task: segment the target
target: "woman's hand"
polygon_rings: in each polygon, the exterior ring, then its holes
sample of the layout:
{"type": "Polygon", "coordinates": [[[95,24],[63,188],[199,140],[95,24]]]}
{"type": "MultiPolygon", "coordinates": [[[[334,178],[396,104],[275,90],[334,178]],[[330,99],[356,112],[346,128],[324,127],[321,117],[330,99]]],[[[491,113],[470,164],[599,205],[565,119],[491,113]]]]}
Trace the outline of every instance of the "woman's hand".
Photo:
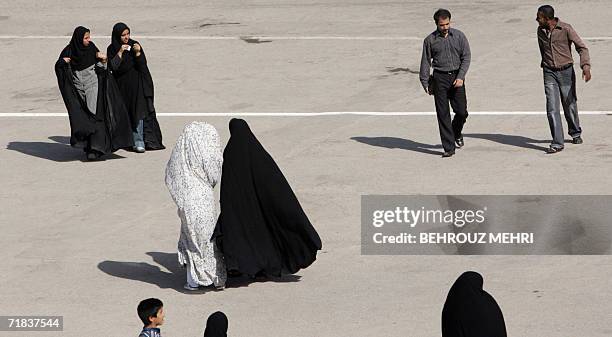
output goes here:
{"type": "Polygon", "coordinates": [[[107,59],[107,58],[106,54],[101,52],[97,52],[96,57],[99,59],[104,63],[106,63],[107,59]]]}
{"type": "Polygon", "coordinates": [[[70,57],[64,57],[63,59],[66,63],[70,63],[71,60],[70,57]]]}
{"type": "Polygon", "coordinates": [[[141,52],[141,46],[137,43],[136,43],[133,45],[134,51],[137,57],[140,56],[141,52]]]}
{"type": "Polygon", "coordinates": [[[127,44],[125,44],[121,46],[118,52],[119,57],[121,58],[124,51],[129,51],[131,47],[127,44]]]}

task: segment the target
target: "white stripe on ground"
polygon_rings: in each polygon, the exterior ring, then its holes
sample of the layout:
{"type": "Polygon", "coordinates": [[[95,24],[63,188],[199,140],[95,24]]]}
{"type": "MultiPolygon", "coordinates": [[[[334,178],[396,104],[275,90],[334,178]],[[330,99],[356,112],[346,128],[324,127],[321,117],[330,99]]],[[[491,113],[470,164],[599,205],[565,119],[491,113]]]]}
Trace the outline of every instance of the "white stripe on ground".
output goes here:
{"type": "MultiPolygon", "coordinates": [[[[132,36],[136,39],[183,40],[243,40],[248,39],[271,40],[409,40],[422,41],[425,37],[405,36],[132,36]]],[[[20,36],[18,35],[0,35],[0,39],[63,39],[70,40],[71,36],[57,36],[35,35],[20,36]]],[[[602,37],[584,37],[581,39],[590,41],[597,40],[612,40],[612,36],[604,36],[602,37]]],[[[103,38],[110,39],[110,36],[92,36],[92,38],[103,38]]]]}
{"type": "MultiPolygon", "coordinates": [[[[352,115],[371,116],[434,116],[437,114],[433,111],[409,112],[378,112],[356,111],[343,111],[341,112],[314,112],[310,113],[306,112],[221,112],[199,113],[157,113],[157,116],[164,117],[307,117],[330,116],[352,115]]],[[[545,111],[479,111],[471,112],[470,110],[469,115],[503,116],[518,115],[546,115],[545,111]]],[[[68,113],[0,113],[0,117],[67,117],[68,113]]],[[[579,111],[579,115],[612,115],[612,111],[579,111]]]]}
{"type": "MultiPolygon", "coordinates": [[[[398,36],[394,37],[376,36],[297,36],[222,36],[138,36],[134,35],[134,39],[150,39],[173,40],[243,40],[248,39],[271,40],[417,40],[422,41],[424,37],[407,37],[398,36]]],[[[10,35],[0,35],[0,39],[71,39],[71,36],[53,36],[31,35],[26,36],[10,35]]],[[[100,38],[110,39],[110,36],[97,36],[93,35],[91,39],[100,38]]]]}

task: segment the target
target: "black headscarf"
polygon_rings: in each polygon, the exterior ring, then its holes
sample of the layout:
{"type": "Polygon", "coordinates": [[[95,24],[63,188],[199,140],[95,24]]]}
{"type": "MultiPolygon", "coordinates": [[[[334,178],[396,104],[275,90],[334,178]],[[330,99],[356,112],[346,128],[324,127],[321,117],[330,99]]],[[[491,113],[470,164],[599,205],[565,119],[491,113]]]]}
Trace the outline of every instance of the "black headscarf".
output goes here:
{"type": "MultiPolygon", "coordinates": [[[[120,22],[113,26],[111,37],[111,44],[108,49],[108,55],[109,59],[115,56],[120,49],[123,44],[124,44],[121,40],[121,36],[124,30],[131,31],[129,27],[124,23],[120,22]]],[[[133,47],[133,45],[138,42],[130,38],[127,44],[133,47]]]]}
{"type": "Polygon", "coordinates": [[[483,290],[483,278],[478,272],[469,271],[462,274],[455,282],[449,291],[442,313],[442,337],[507,337],[502,311],[492,296],[483,290]]]}
{"type": "Polygon", "coordinates": [[[217,311],[208,317],[204,334],[204,337],[227,337],[228,324],[228,320],[226,316],[223,312],[217,311]]]}
{"type": "Polygon", "coordinates": [[[87,47],[83,45],[83,39],[86,33],[91,31],[89,29],[82,26],[78,26],[74,31],[71,40],[69,44],[69,56],[71,59],[71,67],[76,70],[80,71],[87,68],[96,63],[96,53],[99,51],[95,44],[91,41],[87,47]]]}
{"type": "Polygon", "coordinates": [[[253,276],[261,272],[269,275],[280,276],[282,272],[293,274],[302,268],[306,268],[315,261],[317,252],[322,246],[319,236],[307,217],[289,184],[273,159],[254,136],[246,122],[241,119],[231,119],[229,126],[231,136],[224,151],[220,199],[221,211],[215,231],[215,238],[224,255],[228,270],[241,272],[253,276]]]}
{"type": "MultiPolygon", "coordinates": [[[[110,60],[116,56],[124,43],[121,40],[121,36],[124,30],[132,31],[125,23],[119,22],[113,26],[113,29],[111,35],[111,43],[107,48],[107,54],[110,60]]],[[[121,77],[135,68],[136,64],[135,52],[133,49],[130,51],[124,51],[122,54],[122,59],[118,67],[112,69],[115,76],[117,78],[121,77]]],[[[140,68],[150,77],[146,63],[144,52],[141,46],[141,55],[140,60],[145,65],[140,68]]],[[[129,91],[137,90],[138,83],[135,83],[139,80],[133,79],[128,81],[131,88],[129,91]]],[[[132,47],[138,42],[130,38],[126,44],[132,47]]],[[[127,83],[123,83],[120,79],[119,83],[122,88],[127,83]]],[[[137,120],[143,119],[144,115],[140,114],[137,120]]],[[[131,103],[127,102],[125,103],[129,105],[131,103]]]]}

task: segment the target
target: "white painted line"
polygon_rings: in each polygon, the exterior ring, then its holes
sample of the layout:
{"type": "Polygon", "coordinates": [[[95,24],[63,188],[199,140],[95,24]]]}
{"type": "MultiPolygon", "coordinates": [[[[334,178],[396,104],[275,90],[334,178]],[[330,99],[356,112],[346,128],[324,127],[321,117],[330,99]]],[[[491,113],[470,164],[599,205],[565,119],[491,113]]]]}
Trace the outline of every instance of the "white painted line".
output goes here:
{"type": "Polygon", "coordinates": [[[248,38],[252,39],[269,40],[410,40],[423,41],[424,37],[417,37],[403,36],[405,37],[398,36],[394,37],[390,36],[387,37],[383,36],[322,36],[260,36],[262,37],[254,36],[246,36],[239,39],[244,39],[248,38]]]}
{"type": "MultiPolygon", "coordinates": [[[[424,37],[388,36],[249,36],[167,36],[138,36],[134,35],[134,39],[148,39],[171,40],[243,40],[248,39],[271,40],[415,40],[422,41],[424,37]]],[[[0,35],[0,39],[63,39],[70,40],[72,36],[54,36],[32,35],[25,36],[11,35],[0,35]]],[[[102,36],[92,35],[92,39],[103,39],[101,38],[110,39],[110,36],[102,36]]]]}
{"type": "MultiPolygon", "coordinates": [[[[314,112],[310,113],[306,112],[221,112],[199,113],[158,113],[157,116],[164,117],[307,117],[330,116],[352,115],[367,116],[434,116],[437,114],[433,111],[409,112],[378,112],[356,111],[341,111],[339,112],[314,112]]],[[[546,111],[477,111],[468,113],[471,115],[500,116],[523,115],[546,115],[546,111]]],[[[67,113],[0,113],[0,117],[68,117],[67,113]]],[[[612,111],[579,111],[579,115],[612,115],[612,111]]]]}
{"type": "MultiPolygon", "coordinates": [[[[160,35],[144,36],[135,36],[134,39],[182,40],[243,40],[248,39],[271,40],[405,40],[422,41],[425,36],[420,37],[410,36],[164,36],[160,35]]],[[[61,39],[70,40],[72,36],[32,35],[23,36],[15,35],[0,35],[0,39],[61,39]]],[[[612,40],[612,36],[604,36],[602,37],[583,37],[582,40],[612,40]]],[[[93,35],[92,39],[110,39],[110,36],[101,36],[93,35]]]]}

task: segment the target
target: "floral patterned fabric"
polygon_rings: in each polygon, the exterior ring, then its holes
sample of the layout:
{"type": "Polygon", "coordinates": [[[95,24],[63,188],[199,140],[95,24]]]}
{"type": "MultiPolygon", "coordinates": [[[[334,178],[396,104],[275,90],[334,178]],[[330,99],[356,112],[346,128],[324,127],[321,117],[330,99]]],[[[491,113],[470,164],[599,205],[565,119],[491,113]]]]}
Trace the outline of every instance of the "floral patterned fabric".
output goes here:
{"type": "Polygon", "coordinates": [[[181,265],[187,267],[189,286],[207,286],[213,284],[217,287],[224,286],[226,279],[226,271],[222,256],[211,237],[214,231],[217,219],[217,203],[214,197],[214,187],[220,180],[223,159],[221,149],[220,138],[216,129],[209,124],[201,122],[192,122],[184,128],[183,132],[177,141],[167,165],[165,181],[170,193],[178,208],[178,214],[181,221],[181,228],[178,246],[178,260],[181,265]]]}

